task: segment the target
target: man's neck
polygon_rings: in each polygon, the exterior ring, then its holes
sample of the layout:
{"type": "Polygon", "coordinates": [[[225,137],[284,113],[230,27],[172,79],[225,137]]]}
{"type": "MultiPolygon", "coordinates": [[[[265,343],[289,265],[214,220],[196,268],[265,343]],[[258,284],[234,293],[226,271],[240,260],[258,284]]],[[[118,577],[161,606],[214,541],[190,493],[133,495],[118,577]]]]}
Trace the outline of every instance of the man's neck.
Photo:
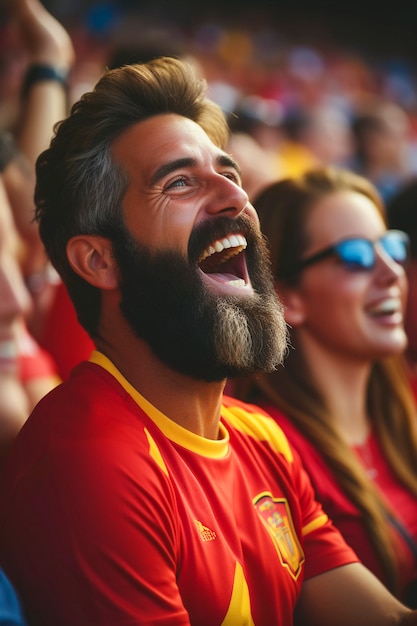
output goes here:
{"type": "Polygon", "coordinates": [[[108,357],[130,384],[153,405],[167,417],[193,433],[211,439],[217,439],[219,435],[219,424],[222,395],[226,381],[214,382],[201,381],[184,375],[168,367],[158,359],[144,341],[135,339],[135,350],[132,349],[132,342],[125,346],[120,342],[115,346],[101,340],[97,341],[97,349],[108,357]]]}

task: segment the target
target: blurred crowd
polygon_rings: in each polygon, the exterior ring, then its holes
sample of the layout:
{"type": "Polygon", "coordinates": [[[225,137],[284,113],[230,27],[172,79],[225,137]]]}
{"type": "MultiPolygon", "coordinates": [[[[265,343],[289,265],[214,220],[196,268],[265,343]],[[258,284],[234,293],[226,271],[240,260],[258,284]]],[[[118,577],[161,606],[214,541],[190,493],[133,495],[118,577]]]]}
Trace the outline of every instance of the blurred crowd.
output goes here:
{"type": "MultiPolygon", "coordinates": [[[[245,183],[250,192],[256,192],[264,181],[301,172],[316,162],[347,166],[370,177],[387,201],[401,184],[417,173],[417,75],[412,59],[401,56],[375,56],[375,52],[355,45],[355,31],[350,46],[337,42],[329,27],[313,25],[304,42],[300,33],[293,37],[288,22],[280,23],[279,17],[268,18],[268,9],[261,4],[259,10],[246,3],[233,20],[228,13],[217,12],[214,17],[187,10],[187,3],[176,3],[170,10],[158,11],[140,3],[80,3],[50,2],[72,37],[76,57],[69,81],[69,103],[73,102],[93,85],[105,68],[164,54],[186,57],[192,61],[209,83],[209,94],[229,116],[234,136],[233,149],[247,166],[245,183]]],[[[23,70],[24,60],[5,22],[1,39],[2,71],[0,78],[1,124],[13,125],[18,108],[20,74],[23,70]]]]}

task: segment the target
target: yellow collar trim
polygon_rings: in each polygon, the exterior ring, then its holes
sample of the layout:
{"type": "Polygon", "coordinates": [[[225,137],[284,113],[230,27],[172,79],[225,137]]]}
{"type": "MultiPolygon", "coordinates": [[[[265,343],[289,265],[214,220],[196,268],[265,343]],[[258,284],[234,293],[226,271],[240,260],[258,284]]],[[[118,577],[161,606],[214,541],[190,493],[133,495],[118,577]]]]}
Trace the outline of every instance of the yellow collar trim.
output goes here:
{"type": "Polygon", "coordinates": [[[215,440],[207,439],[189,431],[170,419],[153,405],[132,386],[116,367],[111,360],[102,353],[94,350],[90,358],[90,362],[100,366],[112,375],[139,406],[159,428],[168,439],[194,452],[207,457],[216,458],[222,458],[228,453],[229,433],[222,422],[219,425],[221,439],[215,440]]]}

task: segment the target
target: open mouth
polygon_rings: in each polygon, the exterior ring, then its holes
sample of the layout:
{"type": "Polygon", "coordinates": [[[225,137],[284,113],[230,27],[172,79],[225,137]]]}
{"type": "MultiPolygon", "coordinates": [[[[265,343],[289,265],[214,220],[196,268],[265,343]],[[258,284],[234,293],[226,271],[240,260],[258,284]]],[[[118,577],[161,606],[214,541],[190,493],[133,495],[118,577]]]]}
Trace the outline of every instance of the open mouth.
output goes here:
{"type": "Polygon", "coordinates": [[[403,309],[401,301],[399,298],[393,297],[395,298],[388,298],[381,302],[377,303],[373,306],[368,307],[367,312],[371,319],[380,324],[390,327],[403,327],[403,309]]]}
{"type": "Polygon", "coordinates": [[[385,300],[377,305],[373,307],[368,310],[369,314],[373,317],[380,317],[393,315],[401,312],[401,305],[400,301],[396,298],[391,298],[385,300]]]}
{"type": "Polygon", "coordinates": [[[212,242],[204,251],[201,255],[198,261],[198,265],[203,273],[219,281],[241,287],[245,286],[249,283],[244,252],[247,246],[246,238],[241,234],[232,234],[212,242]]]}
{"type": "Polygon", "coordinates": [[[0,369],[2,373],[11,372],[15,372],[18,365],[17,361],[18,353],[17,343],[14,339],[8,340],[9,339],[0,340],[0,369]]]}

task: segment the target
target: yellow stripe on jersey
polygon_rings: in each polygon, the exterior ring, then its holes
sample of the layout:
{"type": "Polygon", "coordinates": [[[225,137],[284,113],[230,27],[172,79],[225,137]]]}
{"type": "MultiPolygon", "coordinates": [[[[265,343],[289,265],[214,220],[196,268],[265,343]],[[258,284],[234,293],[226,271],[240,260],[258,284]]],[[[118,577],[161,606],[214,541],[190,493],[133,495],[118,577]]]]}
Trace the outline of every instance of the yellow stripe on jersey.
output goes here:
{"type": "Polygon", "coordinates": [[[328,519],[327,515],[323,513],[308,524],[303,527],[302,532],[303,536],[306,536],[318,528],[323,526],[327,523],[328,519]]]}
{"type": "Polygon", "coordinates": [[[237,562],[236,567],[231,600],[229,606],[227,613],[221,625],[222,626],[254,626],[254,624],[251,613],[250,599],[248,587],[244,574],[242,566],[237,562]]]}
{"type": "Polygon", "coordinates": [[[222,416],[237,429],[253,437],[259,441],[266,441],[276,453],[283,455],[290,464],[293,460],[292,451],[285,435],[274,419],[261,413],[247,411],[240,407],[236,406],[230,407],[222,407],[222,416]]]}
{"type": "Polygon", "coordinates": [[[157,464],[166,475],[169,478],[169,474],[167,468],[160,452],[154,440],[151,436],[148,430],[145,427],[144,431],[149,443],[149,453],[151,457],[155,460],[157,464]]]}
{"type": "Polygon", "coordinates": [[[90,361],[100,366],[110,373],[119,383],[138,405],[158,427],[168,439],[198,454],[211,458],[223,458],[228,454],[229,434],[223,424],[219,424],[219,439],[215,440],[210,440],[200,436],[186,429],[167,417],[153,405],[133,387],[111,361],[103,354],[95,350],[90,357],[90,361]]]}
{"type": "MultiPolygon", "coordinates": [[[[209,440],[189,431],[167,417],[138,392],[125,378],[112,362],[102,353],[94,351],[90,357],[90,361],[99,365],[109,372],[120,384],[131,397],[170,440],[198,454],[212,458],[222,458],[226,456],[228,451],[229,434],[223,424],[219,424],[219,440],[209,440]]],[[[292,452],[284,434],[273,418],[268,417],[261,413],[247,411],[239,406],[227,407],[222,406],[221,415],[237,429],[260,441],[267,441],[275,452],[283,455],[290,464],[293,460],[292,452]]]]}

